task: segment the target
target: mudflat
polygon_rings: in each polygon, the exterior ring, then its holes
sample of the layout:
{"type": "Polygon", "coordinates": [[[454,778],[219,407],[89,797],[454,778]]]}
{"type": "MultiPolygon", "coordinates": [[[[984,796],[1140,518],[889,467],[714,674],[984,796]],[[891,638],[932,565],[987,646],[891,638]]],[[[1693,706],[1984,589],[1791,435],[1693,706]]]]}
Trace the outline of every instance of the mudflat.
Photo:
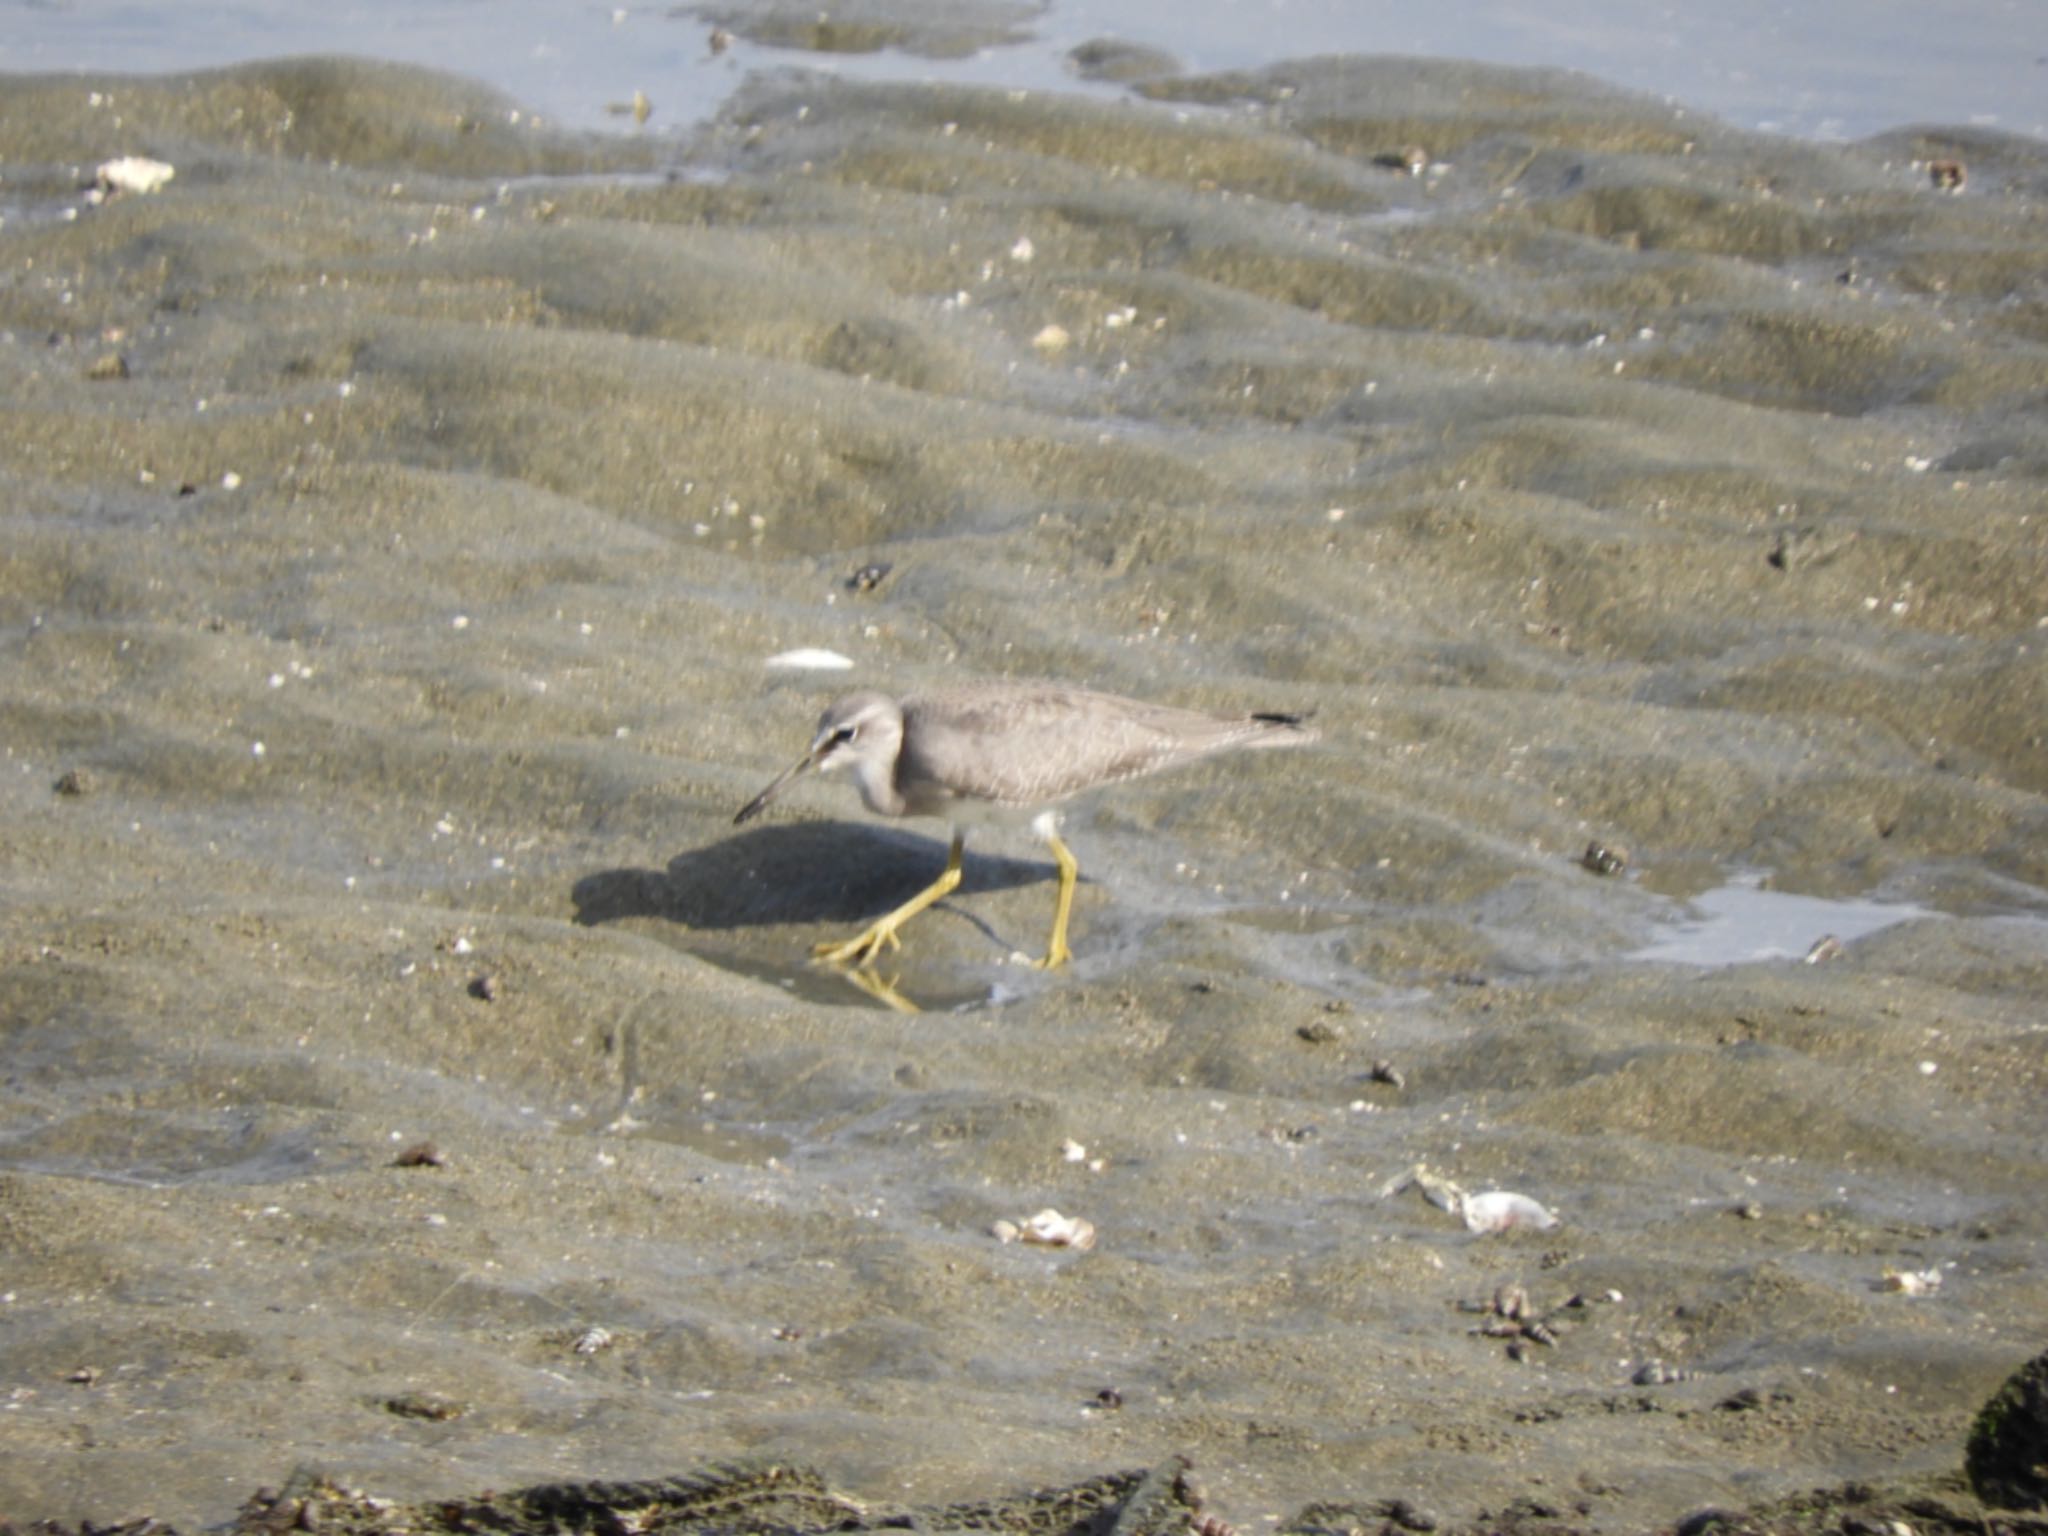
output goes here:
{"type": "Polygon", "coordinates": [[[561,137],[457,79],[306,59],[175,79],[10,79],[0,97],[0,1298],[0,1512],[213,1526],[298,1466],[405,1501],[582,1478],[648,1479],[753,1455],[808,1463],[848,1498],[926,1507],[1191,1457],[1216,1516],[1258,1530],[1320,1502],[1635,1530],[1844,1481],[1940,1475],[2048,1315],[2048,496],[2047,148],[2023,138],[1930,129],[1834,147],[1750,135],[1571,75],[1334,58],[1234,76],[1152,78],[1130,103],[767,75],[688,141],[561,137]],[[962,890],[912,925],[866,989],[804,958],[931,880],[945,828],[864,818],[845,785],[805,785],[741,830],[732,813],[800,748],[835,691],[1041,676],[1199,708],[1315,711],[1322,742],[1118,787],[1067,814],[1083,874],[1066,971],[1036,973],[1053,871],[1031,842],[973,841],[962,890]],[[1788,923],[1779,954],[1687,965],[1638,958],[1693,898],[1731,888],[1900,908],[1864,938],[1788,923]],[[1556,1221],[1474,1232],[1456,1195],[1520,1194],[1556,1221]],[[158,190],[87,194],[95,166],[127,154],[175,168],[158,190]],[[993,1236],[1048,1207],[1093,1224],[1087,1250],[993,1236]],[[843,654],[846,672],[766,668],[801,647],[843,654]]]}

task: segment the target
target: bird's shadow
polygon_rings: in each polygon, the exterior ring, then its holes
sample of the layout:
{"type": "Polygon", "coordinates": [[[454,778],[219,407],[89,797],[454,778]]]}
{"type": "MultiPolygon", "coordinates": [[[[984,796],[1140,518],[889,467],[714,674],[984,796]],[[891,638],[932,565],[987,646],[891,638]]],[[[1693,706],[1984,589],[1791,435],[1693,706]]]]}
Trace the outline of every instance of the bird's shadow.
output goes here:
{"type": "MultiPolygon", "coordinates": [[[[894,827],[842,822],[806,822],[753,828],[708,847],[676,855],[665,870],[626,868],[598,871],[577,881],[572,892],[577,922],[591,926],[650,916],[700,931],[734,930],[766,925],[857,923],[879,916],[934,881],[946,865],[947,843],[894,827]]],[[[1034,884],[1055,878],[1051,862],[978,855],[969,847],[957,896],[1034,884]]]]}

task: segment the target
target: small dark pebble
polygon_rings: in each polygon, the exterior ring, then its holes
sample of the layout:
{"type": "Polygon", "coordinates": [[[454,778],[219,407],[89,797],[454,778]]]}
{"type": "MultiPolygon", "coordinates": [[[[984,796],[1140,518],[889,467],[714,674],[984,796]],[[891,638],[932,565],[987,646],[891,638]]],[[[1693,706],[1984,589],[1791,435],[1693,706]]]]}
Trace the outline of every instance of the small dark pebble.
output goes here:
{"type": "Polygon", "coordinates": [[[88,380],[98,382],[125,380],[130,377],[129,365],[124,356],[117,352],[102,355],[86,368],[85,375],[88,380]]]}
{"type": "Polygon", "coordinates": [[[1595,841],[1588,844],[1580,860],[1583,867],[1596,875],[1609,876],[1619,873],[1627,867],[1629,856],[1628,850],[1620,845],[1610,845],[1595,841]]]}
{"type": "Polygon", "coordinates": [[[467,990],[471,997],[488,1002],[496,1001],[500,992],[500,985],[494,974],[486,973],[474,978],[469,984],[467,990]]]}
{"type": "Polygon", "coordinates": [[[1301,1040],[1314,1045],[1324,1045],[1334,1043],[1342,1039],[1342,1032],[1337,1027],[1321,1020],[1315,1020],[1297,1027],[1296,1034],[1301,1040]]]}
{"type": "Polygon", "coordinates": [[[878,588],[893,570],[893,564],[889,562],[875,562],[864,566],[854,572],[847,580],[846,585],[849,590],[863,594],[871,592],[878,588]]]}
{"type": "Polygon", "coordinates": [[[384,1406],[388,1412],[401,1417],[416,1418],[440,1422],[460,1418],[465,1411],[464,1405],[452,1399],[433,1393],[405,1393],[385,1400],[384,1406]]]}
{"type": "Polygon", "coordinates": [[[449,1159],[432,1141],[424,1141],[415,1144],[400,1152],[393,1160],[391,1166],[403,1168],[431,1167],[436,1169],[449,1167],[449,1159]]]}
{"type": "Polygon", "coordinates": [[[1124,1405],[1123,1395],[1115,1387],[1105,1387],[1096,1394],[1095,1400],[1098,1405],[1106,1409],[1114,1410],[1121,1409],[1124,1405]]]}
{"type": "Polygon", "coordinates": [[[96,786],[88,770],[73,768],[62,774],[52,786],[55,793],[68,797],[82,797],[91,793],[96,786]]]}
{"type": "Polygon", "coordinates": [[[1438,1529],[1438,1522],[1435,1516],[1410,1504],[1407,1500],[1397,1498],[1384,1501],[1379,1507],[1379,1515],[1402,1529],[1414,1532],[1430,1532],[1438,1529]]]}
{"type": "Polygon", "coordinates": [[[1405,1075],[1388,1060],[1376,1060],[1371,1066],[1369,1074],[1371,1080],[1388,1085],[1398,1090],[1405,1089],[1405,1075]]]}

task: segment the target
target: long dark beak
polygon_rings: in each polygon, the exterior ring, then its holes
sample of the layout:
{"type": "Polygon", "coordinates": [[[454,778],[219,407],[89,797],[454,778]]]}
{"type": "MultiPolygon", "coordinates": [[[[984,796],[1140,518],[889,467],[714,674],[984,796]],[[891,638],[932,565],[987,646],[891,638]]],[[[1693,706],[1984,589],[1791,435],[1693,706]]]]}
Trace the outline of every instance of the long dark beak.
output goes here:
{"type": "Polygon", "coordinates": [[[734,825],[743,824],[757,815],[775,798],[786,785],[816,763],[819,754],[815,748],[776,778],[738,812],[734,819],[734,825]]]}

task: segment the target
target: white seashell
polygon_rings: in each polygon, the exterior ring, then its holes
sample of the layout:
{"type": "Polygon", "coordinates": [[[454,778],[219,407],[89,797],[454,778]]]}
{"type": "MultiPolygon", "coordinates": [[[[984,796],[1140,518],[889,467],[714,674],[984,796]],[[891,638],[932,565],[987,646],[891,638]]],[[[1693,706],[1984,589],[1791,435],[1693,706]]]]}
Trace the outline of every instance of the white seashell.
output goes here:
{"type": "Polygon", "coordinates": [[[820,648],[798,648],[769,657],[765,663],[768,668],[810,670],[850,670],[854,664],[851,659],[836,652],[820,648]]]}
{"type": "Polygon", "coordinates": [[[1886,1291],[1912,1296],[1924,1296],[1932,1294],[1940,1288],[1943,1278],[1940,1270],[1931,1268],[1923,1271],[1903,1271],[1887,1268],[1881,1274],[1881,1288],[1886,1291]]]}
{"type": "Polygon", "coordinates": [[[1044,354],[1055,355],[1065,350],[1071,343],[1071,334],[1062,326],[1055,323],[1044,326],[1032,339],[1031,344],[1034,349],[1044,354]]]}
{"type": "Polygon", "coordinates": [[[593,1355],[611,1346],[615,1341],[614,1336],[609,1330],[599,1326],[593,1326],[582,1333],[574,1343],[574,1353],[586,1356],[593,1355]]]}
{"type": "Polygon", "coordinates": [[[95,170],[95,184],[108,193],[155,193],[175,176],[175,168],[168,164],[143,157],[125,156],[103,162],[95,170]]]}
{"type": "Polygon", "coordinates": [[[1065,1217],[1054,1208],[1046,1208],[1030,1217],[1021,1225],[1020,1236],[1023,1241],[1046,1246],[1070,1247],[1083,1252],[1094,1247],[1096,1233],[1093,1224],[1084,1219],[1065,1217]]]}
{"type": "Polygon", "coordinates": [[[1476,1233],[1493,1233],[1521,1228],[1549,1229],[1559,1225],[1559,1219],[1540,1203],[1524,1195],[1506,1191],[1491,1191],[1470,1196],[1463,1201],[1462,1216],[1469,1230],[1476,1233]]]}

